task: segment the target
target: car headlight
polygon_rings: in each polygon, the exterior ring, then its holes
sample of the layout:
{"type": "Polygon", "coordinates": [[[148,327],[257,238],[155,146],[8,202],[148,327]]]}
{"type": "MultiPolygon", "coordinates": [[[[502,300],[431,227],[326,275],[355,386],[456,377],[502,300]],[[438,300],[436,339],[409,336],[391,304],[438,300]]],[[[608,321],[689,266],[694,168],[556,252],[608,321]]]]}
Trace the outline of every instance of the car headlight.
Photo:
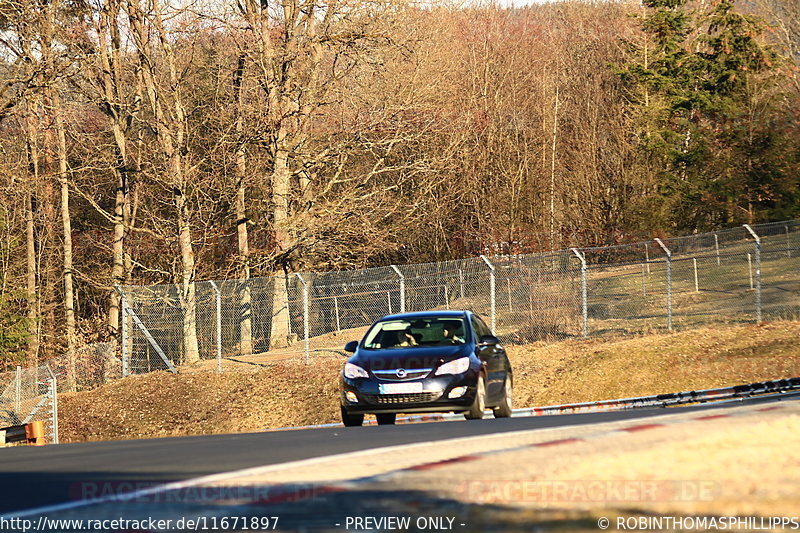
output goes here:
{"type": "Polygon", "coordinates": [[[440,366],[434,375],[455,374],[460,374],[466,372],[469,368],[470,362],[468,357],[463,357],[446,363],[440,366]]]}
{"type": "Polygon", "coordinates": [[[346,378],[353,379],[361,377],[364,378],[368,378],[369,376],[367,372],[362,368],[354,364],[346,363],[344,367],[344,375],[346,378]]]}

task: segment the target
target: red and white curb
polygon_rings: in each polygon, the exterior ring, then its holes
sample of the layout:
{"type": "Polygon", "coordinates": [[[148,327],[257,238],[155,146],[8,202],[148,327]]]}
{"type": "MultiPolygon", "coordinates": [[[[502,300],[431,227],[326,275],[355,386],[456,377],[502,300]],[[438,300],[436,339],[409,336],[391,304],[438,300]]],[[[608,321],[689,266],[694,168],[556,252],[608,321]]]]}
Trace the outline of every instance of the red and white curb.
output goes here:
{"type": "MultiPolygon", "coordinates": [[[[533,448],[551,448],[572,445],[622,434],[638,433],[646,431],[666,428],[692,422],[701,422],[750,415],[755,412],[766,412],[784,409],[786,405],[775,405],[753,409],[688,417],[685,413],[658,416],[656,421],[651,422],[646,420],[610,430],[600,431],[583,436],[570,437],[525,444],[506,448],[468,454],[430,462],[417,464],[392,471],[341,482],[317,485],[292,483],[265,484],[274,493],[265,498],[254,500],[247,504],[254,505],[270,505],[282,503],[303,501],[330,494],[350,491],[367,484],[388,481],[395,477],[412,472],[423,472],[479,460],[493,456],[533,448]]],[[[501,434],[508,436],[520,433],[529,433],[532,429],[501,434]]],[[[569,429],[583,426],[569,426],[555,429],[569,429]]],[[[374,452],[386,451],[385,447],[374,452]]],[[[411,446],[431,444],[427,442],[411,446]]],[[[335,459],[333,456],[323,459],[335,459]]],[[[452,441],[464,440],[459,438],[452,441]]],[[[405,449],[409,446],[400,446],[405,449]]]]}

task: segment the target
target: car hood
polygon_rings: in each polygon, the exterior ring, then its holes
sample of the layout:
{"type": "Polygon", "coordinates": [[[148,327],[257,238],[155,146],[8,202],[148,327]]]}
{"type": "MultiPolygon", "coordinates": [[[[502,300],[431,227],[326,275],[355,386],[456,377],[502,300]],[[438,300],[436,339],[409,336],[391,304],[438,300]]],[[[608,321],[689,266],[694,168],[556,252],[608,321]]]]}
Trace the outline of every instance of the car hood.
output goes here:
{"type": "Polygon", "coordinates": [[[452,346],[416,347],[379,350],[371,350],[359,349],[359,353],[350,361],[368,370],[385,370],[402,368],[406,369],[427,368],[437,368],[441,362],[469,355],[468,345],[455,345],[452,346]]]}

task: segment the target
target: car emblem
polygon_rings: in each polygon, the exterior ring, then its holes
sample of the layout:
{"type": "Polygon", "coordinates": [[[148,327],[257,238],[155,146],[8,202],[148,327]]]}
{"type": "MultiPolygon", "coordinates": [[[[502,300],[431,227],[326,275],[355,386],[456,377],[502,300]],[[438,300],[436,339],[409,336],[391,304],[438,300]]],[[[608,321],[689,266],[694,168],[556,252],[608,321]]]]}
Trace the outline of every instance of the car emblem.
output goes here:
{"type": "Polygon", "coordinates": [[[399,369],[397,369],[395,373],[398,378],[405,378],[407,375],[407,373],[405,369],[401,368],[399,369]]]}

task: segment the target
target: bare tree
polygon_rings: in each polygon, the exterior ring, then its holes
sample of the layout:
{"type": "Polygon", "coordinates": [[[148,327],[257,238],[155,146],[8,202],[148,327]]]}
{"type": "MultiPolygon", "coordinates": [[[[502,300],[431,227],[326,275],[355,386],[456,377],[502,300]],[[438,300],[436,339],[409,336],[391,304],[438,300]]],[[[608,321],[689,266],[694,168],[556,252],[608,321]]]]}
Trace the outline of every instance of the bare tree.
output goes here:
{"type": "Polygon", "coordinates": [[[181,300],[183,307],[183,337],[185,362],[190,363],[199,361],[199,351],[196,318],[195,256],[192,241],[189,207],[187,200],[187,172],[192,172],[186,166],[188,120],[185,111],[183,100],[183,88],[172,43],[165,27],[159,0],[152,0],[147,11],[143,10],[137,1],[129,1],[126,7],[142,69],[144,84],[155,122],[154,127],[166,166],[163,177],[170,187],[174,204],[181,263],[181,300]],[[163,66],[166,83],[159,86],[159,60],[163,61],[163,66]],[[158,58],[150,45],[150,34],[155,34],[158,51],[158,58]]]}

